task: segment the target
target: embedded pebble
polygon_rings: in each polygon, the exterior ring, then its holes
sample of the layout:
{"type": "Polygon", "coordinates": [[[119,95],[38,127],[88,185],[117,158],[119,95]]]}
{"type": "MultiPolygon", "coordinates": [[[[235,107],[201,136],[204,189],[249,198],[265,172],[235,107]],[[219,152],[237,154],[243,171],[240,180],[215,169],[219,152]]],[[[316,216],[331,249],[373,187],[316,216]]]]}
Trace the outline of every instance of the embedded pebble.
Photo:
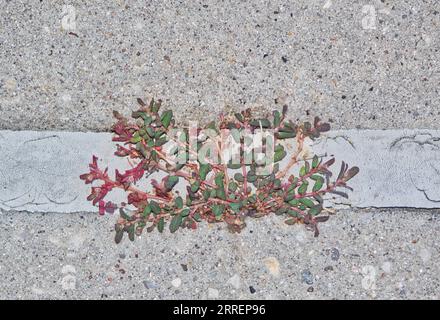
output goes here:
{"type": "Polygon", "coordinates": [[[268,257],[263,260],[266,267],[270,274],[275,277],[279,277],[280,273],[279,266],[280,268],[279,261],[274,257],[268,257]]]}
{"type": "Polygon", "coordinates": [[[180,286],[182,282],[180,278],[176,278],[172,280],[171,283],[175,288],[181,287],[180,286]]]}
{"type": "Polygon", "coordinates": [[[423,263],[427,263],[431,258],[431,252],[426,248],[422,248],[419,253],[420,256],[423,262],[423,263]]]}
{"type": "Polygon", "coordinates": [[[340,254],[338,249],[336,248],[332,248],[331,251],[331,258],[334,262],[335,261],[339,260],[340,254]]]}
{"type": "Polygon", "coordinates": [[[257,291],[256,290],[253,286],[249,286],[250,293],[253,294],[257,291]]]}
{"type": "Polygon", "coordinates": [[[228,281],[229,284],[236,289],[239,289],[241,285],[241,280],[239,275],[237,274],[236,274],[232,276],[228,281]]]}
{"type": "Polygon", "coordinates": [[[313,277],[312,273],[308,270],[304,270],[301,275],[302,277],[302,281],[309,285],[312,285],[313,283],[313,277]]]}
{"type": "Polygon", "coordinates": [[[216,289],[212,288],[208,288],[208,298],[211,299],[218,299],[219,297],[219,291],[216,289]]]}
{"type": "Polygon", "coordinates": [[[157,286],[154,282],[146,280],[142,282],[144,283],[142,284],[146,287],[145,288],[149,289],[153,289],[158,288],[158,284],[157,286]]]}
{"type": "Polygon", "coordinates": [[[387,261],[383,263],[382,266],[382,270],[386,273],[391,273],[392,265],[392,263],[388,261],[387,261]]]}

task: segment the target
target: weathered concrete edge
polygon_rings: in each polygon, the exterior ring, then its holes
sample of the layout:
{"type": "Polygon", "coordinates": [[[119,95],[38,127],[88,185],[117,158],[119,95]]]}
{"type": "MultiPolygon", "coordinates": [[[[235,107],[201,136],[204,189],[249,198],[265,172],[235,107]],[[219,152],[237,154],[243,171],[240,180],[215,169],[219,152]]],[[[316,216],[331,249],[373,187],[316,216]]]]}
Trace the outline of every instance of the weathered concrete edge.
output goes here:
{"type": "MultiPolygon", "coordinates": [[[[361,171],[350,183],[354,190],[345,204],[355,208],[380,208],[397,207],[434,209],[440,207],[440,130],[353,130],[332,131],[312,144],[311,150],[321,156],[335,156],[337,160],[333,170],[336,175],[341,160],[359,167],[361,171]]],[[[89,191],[89,185],[85,186],[78,176],[85,172],[93,154],[100,156],[102,166],[108,164],[110,171],[121,165],[126,166],[122,159],[113,156],[114,148],[110,133],[31,131],[7,131],[0,131],[0,187],[2,191],[0,195],[0,209],[7,211],[49,212],[96,212],[96,208],[90,205],[85,199],[89,191]]],[[[330,200],[330,204],[337,205],[343,202],[339,198],[330,200]]]]}

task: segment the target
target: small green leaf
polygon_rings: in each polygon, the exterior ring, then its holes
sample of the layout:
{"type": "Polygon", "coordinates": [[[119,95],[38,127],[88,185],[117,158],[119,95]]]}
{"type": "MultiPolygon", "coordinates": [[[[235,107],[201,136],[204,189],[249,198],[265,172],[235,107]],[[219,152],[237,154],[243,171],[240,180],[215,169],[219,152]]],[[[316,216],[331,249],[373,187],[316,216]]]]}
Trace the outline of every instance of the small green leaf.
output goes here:
{"type": "Polygon", "coordinates": [[[139,132],[136,132],[132,137],[130,140],[131,143],[137,143],[141,141],[142,139],[142,138],[139,134],[139,132]]]}
{"type": "Polygon", "coordinates": [[[302,166],[304,167],[301,167],[299,174],[301,177],[302,177],[308,173],[307,171],[307,167],[306,166],[302,166]]]}
{"type": "Polygon", "coordinates": [[[293,138],[297,135],[296,134],[295,132],[281,132],[281,131],[277,133],[277,138],[280,139],[286,139],[293,138]]]}
{"type": "Polygon", "coordinates": [[[307,207],[310,208],[314,206],[314,203],[311,199],[307,198],[303,198],[298,200],[300,201],[300,202],[307,207]]]}
{"type": "Polygon", "coordinates": [[[230,162],[227,164],[227,167],[230,169],[240,169],[242,166],[240,163],[234,164],[230,162]]]}
{"type": "Polygon", "coordinates": [[[152,127],[148,127],[147,126],[146,131],[149,137],[153,138],[155,136],[155,132],[153,128],[152,127]]]}
{"type": "Polygon", "coordinates": [[[130,226],[127,232],[128,232],[128,236],[130,241],[134,241],[135,231],[135,225],[133,224],[131,225],[130,226]]]}
{"type": "Polygon", "coordinates": [[[146,218],[150,215],[152,210],[151,211],[151,207],[150,205],[146,205],[142,213],[142,217],[145,218],[146,218]]]}
{"type": "Polygon", "coordinates": [[[200,187],[200,180],[199,182],[198,180],[194,182],[191,186],[191,191],[194,193],[198,191],[200,187]]]}
{"type": "Polygon", "coordinates": [[[224,187],[224,173],[222,172],[220,172],[216,174],[215,179],[215,184],[220,188],[224,187]]]}
{"type": "Polygon", "coordinates": [[[314,169],[318,167],[319,163],[319,159],[317,155],[314,155],[312,162],[312,168],[314,169]]]}
{"type": "Polygon", "coordinates": [[[180,214],[182,217],[185,217],[189,215],[190,209],[188,208],[186,208],[182,210],[180,214]]]}
{"type": "Polygon", "coordinates": [[[214,204],[212,207],[212,211],[215,216],[217,220],[220,220],[225,208],[223,204],[214,204]]]}
{"type": "Polygon", "coordinates": [[[313,187],[312,191],[315,192],[319,191],[322,187],[323,186],[323,182],[324,182],[322,177],[319,178],[321,179],[316,180],[316,181],[313,187]]]}
{"type": "Polygon", "coordinates": [[[157,225],[157,228],[160,233],[162,233],[164,229],[165,224],[165,220],[163,216],[162,219],[161,217],[157,225]]]}
{"type": "Polygon", "coordinates": [[[253,120],[248,123],[252,126],[259,128],[259,127],[266,128],[270,128],[271,126],[271,124],[269,120],[267,119],[255,119],[257,120],[253,120]]]}
{"type": "Polygon", "coordinates": [[[117,232],[116,230],[115,237],[115,243],[118,244],[120,243],[123,237],[124,232],[122,230],[118,230],[117,232]]]}
{"type": "Polygon", "coordinates": [[[310,207],[309,213],[314,216],[319,215],[317,214],[321,213],[322,209],[323,209],[321,205],[319,204],[317,205],[316,205],[311,208],[310,207]]]}
{"type": "Polygon", "coordinates": [[[176,214],[171,220],[169,225],[169,229],[171,233],[174,233],[180,226],[182,222],[182,216],[180,214],[176,214]]]}
{"type": "Polygon", "coordinates": [[[233,181],[231,181],[230,183],[229,181],[228,189],[233,192],[235,192],[237,190],[238,186],[238,184],[233,181]]]}
{"type": "Polygon", "coordinates": [[[182,196],[181,198],[180,196],[176,198],[175,201],[175,205],[178,209],[182,209],[183,207],[183,201],[182,196]]]}
{"type": "Polygon", "coordinates": [[[274,162],[278,162],[284,159],[284,158],[287,154],[283,146],[279,145],[277,145],[277,147],[275,149],[274,158],[274,162]]]}
{"type": "Polygon", "coordinates": [[[161,117],[161,122],[164,127],[167,128],[169,127],[173,114],[171,110],[168,110],[163,113],[161,117]]]}
{"type": "Polygon", "coordinates": [[[202,219],[201,215],[198,213],[196,213],[193,215],[193,219],[198,222],[200,222],[202,219]]]}
{"type": "Polygon", "coordinates": [[[169,176],[167,180],[166,179],[165,187],[166,187],[168,191],[172,190],[174,186],[178,183],[179,179],[179,177],[177,176],[169,176]]]}
{"type": "Polygon", "coordinates": [[[306,193],[308,186],[308,182],[304,181],[298,189],[298,194],[302,195],[306,193]]]}
{"type": "Polygon", "coordinates": [[[161,211],[161,209],[158,203],[153,200],[148,204],[150,204],[152,212],[155,214],[159,214],[161,211]]]}
{"type": "Polygon", "coordinates": [[[299,204],[299,200],[297,199],[293,199],[287,202],[292,206],[297,206],[299,204]]]}
{"type": "Polygon", "coordinates": [[[207,175],[211,170],[211,165],[209,164],[200,164],[200,168],[199,172],[201,180],[205,180],[207,175]]]}
{"type": "Polygon", "coordinates": [[[234,175],[234,179],[238,182],[243,182],[244,180],[244,178],[242,174],[240,173],[235,173],[234,175]]]}
{"type": "Polygon", "coordinates": [[[218,189],[217,190],[216,194],[217,198],[224,200],[226,200],[226,195],[225,190],[223,187],[218,189]]]}
{"type": "Polygon", "coordinates": [[[235,116],[237,120],[243,123],[244,121],[243,115],[240,113],[235,113],[235,116]]]}
{"type": "Polygon", "coordinates": [[[238,213],[240,210],[242,205],[241,202],[234,203],[230,202],[232,203],[229,203],[229,205],[231,208],[233,212],[238,213]]]}
{"type": "Polygon", "coordinates": [[[273,119],[274,126],[275,128],[279,126],[281,122],[281,115],[279,111],[275,110],[273,113],[273,115],[274,121],[273,119]]]}

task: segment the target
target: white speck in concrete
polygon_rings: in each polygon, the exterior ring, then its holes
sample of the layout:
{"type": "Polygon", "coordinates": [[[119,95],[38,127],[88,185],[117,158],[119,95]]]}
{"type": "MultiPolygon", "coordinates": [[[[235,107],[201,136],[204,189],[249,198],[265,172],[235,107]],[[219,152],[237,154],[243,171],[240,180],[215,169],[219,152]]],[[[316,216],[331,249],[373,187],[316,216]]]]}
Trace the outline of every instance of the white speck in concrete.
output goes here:
{"type": "Polygon", "coordinates": [[[419,254],[421,259],[422,259],[423,263],[427,263],[431,258],[432,254],[431,254],[430,250],[424,247],[420,250],[419,254]]]}
{"type": "Polygon", "coordinates": [[[234,274],[228,281],[229,284],[236,289],[239,289],[241,285],[241,280],[239,275],[238,274],[234,274]]]}
{"type": "Polygon", "coordinates": [[[171,283],[175,288],[181,287],[180,286],[182,282],[182,280],[180,278],[176,278],[172,280],[171,283]]]}
{"type": "Polygon", "coordinates": [[[382,266],[382,270],[386,273],[391,273],[392,267],[392,263],[388,261],[387,261],[383,263],[382,266]]]}
{"type": "Polygon", "coordinates": [[[208,288],[208,298],[211,299],[218,299],[219,297],[219,291],[216,289],[212,288],[208,288]]]}
{"type": "Polygon", "coordinates": [[[323,9],[329,9],[332,5],[332,0],[327,0],[323,6],[323,9]]]}
{"type": "Polygon", "coordinates": [[[375,267],[371,265],[367,265],[362,268],[362,270],[363,278],[361,282],[362,286],[365,290],[375,290],[376,288],[376,276],[377,272],[375,267]]]}

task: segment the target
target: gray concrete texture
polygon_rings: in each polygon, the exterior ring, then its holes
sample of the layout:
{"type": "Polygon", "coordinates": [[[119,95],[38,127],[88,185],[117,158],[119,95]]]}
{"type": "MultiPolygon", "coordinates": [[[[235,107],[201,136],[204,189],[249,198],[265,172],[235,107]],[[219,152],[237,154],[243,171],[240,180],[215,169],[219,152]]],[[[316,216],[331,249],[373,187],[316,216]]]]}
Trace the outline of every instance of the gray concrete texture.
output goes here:
{"type": "Polygon", "coordinates": [[[0,0],[0,129],[14,129],[107,130],[112,122],[111,110],[115,109],[127,113],[136,107],[136,97],[155,97],[164,99],[166,106],[174,110],[179,120],[196,119],[207,121],[223,110],[252,107],[259,113],[289,104],[293,118],[307,118],[316,114],[332,122],[334,128],[436,128],[440,118],[438,87],[440,82],[439,57],[439,9],[437,0],[425,1],[334,1],[330,0],[296,1],[95,1],[16,1],[0,0]]]}
{"type": "Polygon", "coordinates": [[[13,212],[0,214],[1,235],[0,272],[1,282],[0,299],[230,299],[439,299],[440,274],[437,269],[440,257],[439,214],[430,211],[397,210],[342,210],[320,226],[321,234],[317,239],[302,226],[286,226],[278,216],[251,221],[241,234],[232,234],[220,225],[201,224],[200,230],[160,234],[156,232],[143,235],[132,243],[126,239],[119,245],[114,244],[112,223],[115,217],[80,214],[32,214],[13,212]]]}

